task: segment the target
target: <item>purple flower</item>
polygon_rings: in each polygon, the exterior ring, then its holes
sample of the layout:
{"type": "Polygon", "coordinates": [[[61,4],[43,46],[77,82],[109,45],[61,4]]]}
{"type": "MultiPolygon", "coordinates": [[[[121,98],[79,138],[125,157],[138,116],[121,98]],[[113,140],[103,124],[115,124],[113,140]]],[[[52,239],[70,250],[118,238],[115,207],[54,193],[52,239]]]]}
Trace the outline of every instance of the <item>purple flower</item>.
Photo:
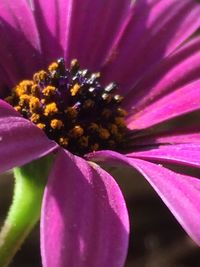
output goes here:
{"type": "Polygon", "coordinates": [[[65,0],[56,1],[32,0],[10,1],[2,0],[0,4],[0,53],[1,57],[0,72],[1,89],[0,96],[0,172],[28,163],[52,152],[57,154],[44,194],[41,218],[41,250],[43,266],[123,266],[127,251],[129,226],[126,206],[121,191],[110,174],[91,161],[112,165],[130,166],[141,172],[163,200],[189,235],[200,245],[200,224],[199,220],[200,208],[200,179],[164,167],[159,164],[170,163],[180,166],[200,167],[200,140],[199,125],[195,124],[191,127],[180,123],[166,130],[164,126],[171,120],[199,109],[200,105],[199,52],[200,40],[198,36],[188,39],[200,27],[200,6],[196,1],[190,0],[179,1],[171,0],[140,0],[136,1],[126,0],[121,1],[111,0],[65,0]],[[41,129],[18,113],[15,109],[3,100],[11,89],[23,79],[30,79],[35,71],[46,68],[49,63],[62,56],[68,64],[73,58],[77,58],[82,68],[101,72],[101,83],[105,85],[114,80],[120,85],[118,92],[124,97],[123,108],[127,111],[126,126],[131,130],[126,149],[96,151],[80,157],[72,154],[47,137],[41,129]]]}

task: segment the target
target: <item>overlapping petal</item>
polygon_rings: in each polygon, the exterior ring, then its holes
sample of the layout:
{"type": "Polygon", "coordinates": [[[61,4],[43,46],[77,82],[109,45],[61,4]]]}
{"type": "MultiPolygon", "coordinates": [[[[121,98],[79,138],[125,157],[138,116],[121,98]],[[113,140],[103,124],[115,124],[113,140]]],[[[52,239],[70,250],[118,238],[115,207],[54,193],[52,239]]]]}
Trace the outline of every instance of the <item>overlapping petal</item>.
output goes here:
{"type": "Polygon", "coordinates": [[[183,175],[167,169],[159,165],[154,164],[143,160],[130,158],[115,152],[107,151],[101,151],[90,155],[89,157],[99,162],[104,162],[108,164],[124,164],[136,168],[147,180],[155,190],[165,203],[182,226],[193,239],[200,245],[200,223],[199,219],[200,209],[200,180],[191,176],[183,175]]]}
{"type": "Polygon", "coordinates": [[[148,133],[148,132],[142,136],[137,137],[132,140],[133,146],[137,147],[143,147],[143,149],[146,145],[147,149],[150,146],[166,145],[183,144],[196,144],[200,143],[200,127],[196,125],[194,126],[196,127],[188,127],[184,125],[184,127],[177,127],[178,129],[167,130],[167,131],[160,133],[148,133]]]}
{"type": "Polygon", "coordinates": [[[41,225],[41,245],[43,264],[44,267],[50,267],[57,266],[61,267],[70,266],[81,266],[110,267],[123,266],[126,255],[128,240],[128,234],[129,228],[128,217],[125,203],[119,188],[111,176],[94,163],[87,163],[84,159],[71,155],[65,151],[61,151],[57,158],[45,191],[43,203],[41,225]]]}
{"type": "Polygon", "coordinates": [[[195,80],[199,79],[200,65],[199,66],[200,54],[199,48],[200,44],[200,38],[196,37],[187,42],[174,53],[164,59],[147,73],[144,76],[133,88],[126,96],[124,103],[125,107],[130,110],[134,113],[138,112],[151,103],[156,101],[160,98],[169,93],[195,80]]]}
{"type": "Polygon", "coordinates": [[[114,43],[106,62],[103,71],[106,80],[116,80],[121,86],[121,93],[127,94],[132,88],[135,83],[148,71],[164,58],[170,54],[198,28],[200,23],[200,7],[197,1],[190,0],[180,1],[168,0],[170,1],[150,0],[139,0],[134,2],[134,11],[132,12],[132,16],[120,36],[114,43]],[[121,66],[123,66],[123,70],[122,72],[121,66]]]}
{"type": "Polygon", "coordinates": [[[2,0],[0,3],[0,37],[2,41],[0,44],[0,51],[1,61],[0,66],[6,73],[9,78],[7,86],[11,80],[11,85],[15,85],[20,79],[30,78],[34,71],[42,64],[41,51],[40,38],[38,32],[32,13],[28,4],[28,1],[24,0],[18,1],[12,1],[2,0]]]}
{"type": "Polygon", "coordinates": [[[185,144],[173,145],[159,146],[158,148],[154,149],[144,150],[146,151],[135,152],[129,153],[127,156],[135,158],[140,158],[140,159],[157,161],[162,162],[170,162],[180,164],[187,166],[189,166],[200,167],[200,143],[198,144],[185,144]]]}
{"type": "Polygon", "coordinates": [[[33,160],[41,157],[48,154],[59,146],[56,143],[48,139],[45,135],[42,130],[41,130],[29,121],[21,117],[11,106],[4,102],[5,101],[0,100],[0,152],[0,173],[2,173],[9,169],[14,167],[23,165],[33,160]]]}
{"type": "Polygon", "coordinates": [[[132,0],[117,1],[113,0],[99,0],[93,1],[89,0],[85,0],[83,5],[81,0],[74,0],[69,2],[71,12],[69,18],[69,24],[66,55],[66,59],[78,58],[81,66],[93,69],[99,69],[113,43],[113,39],[121,32],[121,28],[123,28],[126,21],[129,16],[132,9],[132,0]]]}
{"type": "Polygon", "coordinates": [[[60,1],[54,0],[50,1],[36,0],[28,0],[37,29],[40,40],[43,60],[43,64],[46,66],[51,62],[56,60],[57,58],[64,57],[68,35],[69,21],[71,17],[71,13],[72,5],[73,1],[69,0],[58,0],[60,1]]]}
{"type": "MultiPolygon", "coordinates": [[[[94,1],[88,0],[53,0],[49,1],[35,0],[9,1],[2,0],[0,4],[0,38],[4,41],[0,42],[0,83],[9,87],[17,83],[20,79],[29,78],[33,72],[59,57],[64,56],[67,61],[77,57],[82,67],[103,71],[103,82],[117,81],[121,85],[120,93],[126,97],[125,104],[130,112],[127,121],[129,127],[135,129],[144,129],[200,108],[200,82],[198,75],[200,69],[199,60],[199,37],[179,48],[183,43],[200,25],[200,5],[194,0],[175,1],[145,0],[98,0],[94,1]]],[[[127,251],[129,226],[126,206],[120,190],[111,176],[94,163],[89,163],[58,148],[58,155],[46,189],[43,203],[41,229],[41,242],[42,258],[44,267],[69,266],[121,267],[124,263],[127,251]]],[[[147,136],[136,138],[134,145],[166,144],[155,149],[131,153],[125,156],[111,151],[97,152],[88,156],[89,159],[124,164],[135,168],[142,173],[193,239],[200,245],[200,225],[198,216],[200,212],[200,180],[193,177],[179,174],[147,161],[161,161],[200,167],[200,132],[197,128],[193,131],[171,132],[161,135],[147,136]]],[[[46,137],[44,133],[30,122],[21,117],[14,109],[4,102],[0,100],[0,173],[16,166],[20,166],[53,151],[59,147],[46,137]]],[[[0,98],[5,93],[5,87],[0,87],[0,98]]]]}
{"type": "Polygon", "coordinates": [[[163,97],[149,105],[138,113],[132,115],[127,118],[127,124],[129,128],[134,129],[146,128],[165,121],[187,113],[200,109],[200,90],[198,89],[200,86],[200,80],[197,80],[180,88],[163,97]]]}

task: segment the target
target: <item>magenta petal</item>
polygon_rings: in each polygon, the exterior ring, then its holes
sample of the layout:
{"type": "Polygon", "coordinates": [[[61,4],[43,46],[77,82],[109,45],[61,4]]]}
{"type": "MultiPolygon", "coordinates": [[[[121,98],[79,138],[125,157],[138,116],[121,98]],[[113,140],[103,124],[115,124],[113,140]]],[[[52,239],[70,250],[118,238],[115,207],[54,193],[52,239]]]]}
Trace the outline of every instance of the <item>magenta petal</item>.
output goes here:
{"type": "Polygon", "coordinates": [[[194,126],[196,127],[192,129],[187,127],[180,127],[182,128],[178,130],[180,131],[174,130],[167,131],[163,134],[159,134],[149,135],[142,137],[140,137],[134,140],[134,145],[137,146],[159,145],[174,144],[184,144],[188,143],[189,144],[193,144],[200,143],[200,127],[194,126]]]}
{"type": "Polygon", "coordinates": [[[67,36],[68,27],[69,27],[68,23],[70,18],[71,6],[72,1],[66,0],[51,0],[47,1],[41,0],[29,0],[31,9],[38,29],[42,50],[42,54],[45,65],[49,64],[51,62],[56,60],[56,59],[64,56],[64,51],[66,50],[67,36]]]}
{"type": "Polygon", "coordinates": [[[119,188],[111,176],[94,163],[89,164],[84,159],[71,155],[65,151],[61,151],[57,158],[44,194],[41,222],[41,249],[43,264],[44,267],[52,267],[57,266],[61,267],[72,266],[89,267],[87,266],[102,267],[122,267],[124,263],[126,256],[128,241],[129,224],[127,211],[124,199],[119,188]]]}
{"type": "Polygon", "coordinates": [[[132,164],[142,173],[147,180],[152,186],[162,199],[188,234],[200,245],[200,222],[199,218],[200,214],[200,180],[191,176],[181,175],[177,173],[171,171],[159,165],[153,164],[145,161],[137,160],[133,160],[132,164]]]}
{"type": "Polygon", "coordinates": [[[199,27],[200,23],[200,5],[194,0],[175,1],[175,0],[162,0],[157,1],[153,0],[139,0],[134,2],[134,10],[131,17],[120,38],[116,41],[111,50],[104,69],[107,81],[114,80],[118,82],[121,86],[121,93],[127,93],[132,87],[141,77],[161,60],[166,57],[171,53],[199,27]]]}
{"type": "Polygon", "coordinates": [[[68,59],[77,58],[82,66],[94,69],[94,68],[99,70],[101,64],[108,52],[111,46],[116,35],[118,35],[128,15],[131,8],[131,1],[129,0],[118,1],[114,0],[84,0],[84,2],[81,0],[73,0],[70,4],[71,12],[69,18],[69,28],[68,35],[66,56],[68,59]]]}
{"type": "Polygon", "coordinates": [[[33,160],[43,156],[49,153],[57,148],[57,144],[46,137],[42,130],[41,130],[29,121],[21,117],[11,106],[4,102],[5,101],[0,100],[0,173],[17,166],[20,166],[33,160]]]}
{"type": "Polygon", "coordinates": [[[138,158],[146,160],[164,162],[170,162],[191,166],[200,167],[200,143],[198,144],[190,144],[170,145],[160,146],[156,149],[152,149],[139,152],[134,152],[127,155],[127,156],[135,158],[138,158]]]}
{"type": "Polygon", "coordinates": [[[195,80],[199,79],[200,65],[199,63],[200,59],[200,53],[199,49],[200,45],[200,38],[196,37],[189,41],[174,53],[164,59],[147,73],[144,76],[134,87],[126,97],[125,102],[126,109],[133,109],[133,112],[138,112],[146,106],[157,100],[161,97],[171,92],[176,89],[181,87],[195,80]]]}
{"type": "Polygon", "coordinates": [[[149,127],[164,121],[168,120],[195,110],[200,109],[200,101],[197,100],[200,99],[200,89],[199,91],[200,84],[200,80],[195,81],[195,82],[188,84],[183,87],[176,90],[148,106],[139,112],[128,117],[127,120],[128,127],[136,129],[145,128],[149,127]]]}
{"type": "Polygon", "coordinates": [[[0,39],[3,40],[0,44],[0,55],[1,59],[0,66],[4,69],[13,85],[18,81],[25,78],[30,78],[35,70],[37,69],[41,62],[41,51],[40,40],[35,22],[27,0],[14,1],[0,0],[0,39]]]}
{"type": "Polygon", "coordinates": [[[108,151],[103,151],[94,153],[88,156],[96,161],[102,161],[107,163],[124,164],[131,166],[135,168],[144,175],[144,176],[165,203],[188,234],[200,245],[200,222],[199,218],[200,214],[200,180],[196,178],[176,173],[161,166],[145,161],[137,159],[130,158],[120,154],[114,152],[108,151]]]}

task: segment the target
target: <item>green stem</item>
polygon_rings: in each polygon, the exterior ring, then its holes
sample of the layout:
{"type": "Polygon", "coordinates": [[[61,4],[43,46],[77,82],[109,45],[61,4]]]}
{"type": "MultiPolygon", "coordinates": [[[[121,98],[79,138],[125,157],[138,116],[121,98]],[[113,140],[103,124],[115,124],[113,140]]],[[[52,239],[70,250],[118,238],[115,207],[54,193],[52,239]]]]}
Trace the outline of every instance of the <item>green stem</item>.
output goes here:
{"type": "Polygon", "coordinates": [[[12,203],[7,217],[3,227],[0,233],[0,266],[5,267],[9,264],[16,253],[26,238],[40,218],[40,214],[42,198],[50,167],[52,162],[52,158],[46,157],[35,161],[22,167],[14,169],[15,182],[13,202],[12,203]]]}

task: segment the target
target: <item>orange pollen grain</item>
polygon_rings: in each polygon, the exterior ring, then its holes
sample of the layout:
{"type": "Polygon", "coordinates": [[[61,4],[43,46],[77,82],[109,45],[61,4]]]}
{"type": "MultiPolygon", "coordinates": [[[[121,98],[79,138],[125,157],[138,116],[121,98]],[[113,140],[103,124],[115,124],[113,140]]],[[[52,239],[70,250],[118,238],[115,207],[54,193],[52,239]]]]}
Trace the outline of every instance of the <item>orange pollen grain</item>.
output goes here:
{"type": "Polygon", "coordinates": [[[59,144],[62,146],[67,146],[68,144],[68,139],[64,137],[60,137],[59,140],[59,144]]]}
{"type": "Polygon", "coordinates": [[[47,72],[46,72],[42,70],[34,74],[33,79],[36,83],[46,79],[48,75],[47,72]]]}
{"type": "Polygon", "coordinates": [[[110,136],[110,134],[108,130],[104,128],[100,128],[99,132],[99,136],[100,138],[105,140],[109,138],[110,136]]]}
{"type": "Polygon", "coordinates": [[[111,134],[115,135],[118,134],[118,128],[116,124],[111,124],[110,126],[109,124],[109,129],[111,133],[111,134]]]}
{"type": "Polygon", "coordinates": [[[70,135],[72,138],[76,138],[81,137],[84,133],[84,131],[82,127],[78,125],[76,126],[70,131],[70,135]]]}
{"type": "Polygon", "coordinates": [[[89,127],[88,128],[89,130],[93,132],[97,132],[99,129],[99,128],[98,124],[94,123],[91,123],[89,127]]]}
{"type": "Polygon", "coordinates": [[[34,96],[38,97],[38,96],[40,92],[40,87],[39,89],[38,85],[34,84],[33,86],[32,84],[31,90],[31,94],[34,96]]]}
{"type": "Polygon", "coordinates": [[[41,106],[40,100],[36,97],[34,97],[34,96],[30,98],[29,103],[29,107],[31,112],[35,112],[39,110],[41,106]]]}
{"type": "Polygon", "coordinates": [[[70,90],[72,96],[74,96],[79,92],[80,88],[81,88],[79,84],[76,83],[70,90]]]}
{"type": "Polygon", "coordinates": [[[51,128],[56,129],[61,129],[64,125],[62,121],[58,119],[54,119],[50,121],[52,122],[50,123],[51,127],[51,128]]]}
{"type": "Polygon", "coordinates": [[[14,109],[18,112],[20,112],[21,111],[21,107],[19,106],[15,106],[14,109]]]}
{"type": "Polygon", "coordinates": [[[84,101],[83,108],[87,109],[90,108],[94,107],[95,103],[93,100],[89,99],[88,99],[84,101]]]}
{"type": "Polygon", "coordinates": [[[73,59],[71,62],[71,67],[73,67],[77,65],[78,64],[78,60],[77,59],[73,59]]]}
{"type": "Polygon", "coordinates": [[[49,72],[51,72],[56,71],[58,68],[58,63],[57,62],[53,62],[51,65],[50,64],[48,68],[49,72]]]}
{"type": "Polygon", "coordinates": [[[46,125],[42,123],[38,123],[37,125],[36,123],[37,127],[38,127],[43,130],[45,129],[46,125]]]}
{"type": "Polygon", "coordinates": [[[71,107],[67,107],[69,108],[65,109],[65,111],[64,111],[68,118],[69,117],[71,119],[75,118],[78,114],[78,112],[75,108],[71,107]]]}
{"type": "Polygon", "coordinates": [[[31,89],[31,87],[33,84],[34,83],[30,80],[23,80],[23,81],[18,84],[20,85],[18,85],[13,89],[17,97],[18,95],[18,97],[24,94],[26,94],[30,93],[31,89]]]}
{"type": "Polygon", "coordinates": [[[125,126],[125,122],[123,117],[116,117],[115,119],[115,123],[120,127],[124,127],[125,126]]]}
{"type": "Polygon", "coordinates": [[[29,104],[30,100],[31,97],[29,95],[25,94],[24,94],[20,96],[19,99],[19,105],[21,106],[25,106],[23,105],[29,104]]]}
{"type": "Polygon", "coordinates": [[[55,95],[56,91],[56,87],[52,86],[48,86],[44,88],[42,92],[44,94],[42,95],[49,96],[55,95]]]}
{"type": "Polygon", "coordinates": [[[128,115],[127,111],[121,108],[118,108],[117,111],[118,115],[122,117],[124,117],[128,115]]]}
{"type": "Polygon", "coordinates": [[[91,146],[91,150],[93,151],[97,151],[99,149],[99,145],[100,144],[96,143],[92,145],[91,146]]]}
{"type": "Polygon", "coordinates": [[[30,119],[33,123],[37,123],[39,121],[40,117],[40,115],[35,113],[33,113],[30,119]]]}
{"type": "Polygon", "coordinates": [[[89,137],[87,136],[82,136],[79,140],[79,144],[83,147],[88,147],[88,141],[89,137]]]}
{"type": "Polygon", "coordinates": [[[101,115],[107,119],[112,115],[112,111],[109,109],[105,108],[105,110],[104,108],[101,114],[101,115]]]}
{"type": "Polygon", "coordinates": [[[44,110],[44,115],[47,116],[56,114],[58,111],[58,110],[57,106],[55,102],[53,102],[47,105],[46,106],[44,110]]]}

